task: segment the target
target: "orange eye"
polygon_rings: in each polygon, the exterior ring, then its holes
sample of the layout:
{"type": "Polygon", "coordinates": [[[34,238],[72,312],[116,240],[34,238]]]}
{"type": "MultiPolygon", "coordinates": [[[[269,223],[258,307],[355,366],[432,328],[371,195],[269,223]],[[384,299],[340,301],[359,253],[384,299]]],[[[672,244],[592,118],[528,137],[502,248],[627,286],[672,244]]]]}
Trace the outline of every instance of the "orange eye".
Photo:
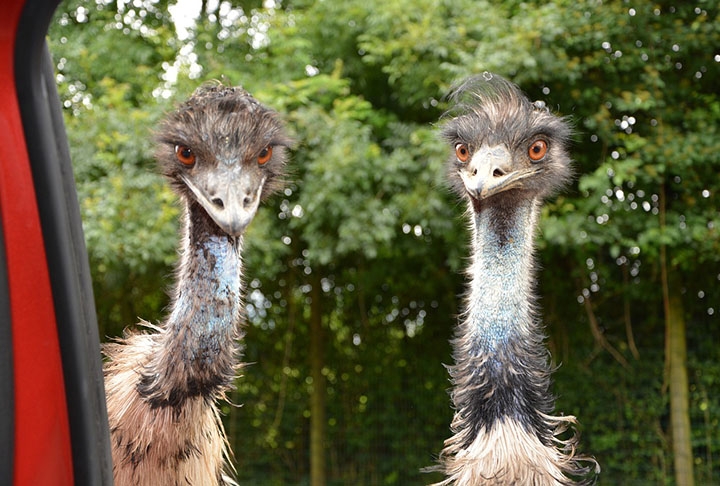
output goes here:
{"type": "Polygon", "coordinates": [[[544,158],[547,152],[548,148],[547,143],[543,140],[537,140],[532,143],[528,150],[528,154],[529,158],[533,161],[539,161],[544,158]]]}
{"type": "Polygon", "coordinates": [[[177,160],[182,164],[189,167],[195,165],[196,157],[193,151],[189,147],[182,145],[175,145],[175,152],[177,160]]]}
{"type": "Polygon", "coordinates": [[[272,152],[273,150],[272,146],[269,146],[265,148],[259,153],[257,160],[259,165],[263,165],[269,161],[272,156],[272,152]]]}
{"type": "Polygon", "coordinates": [[[470,157],[470,153],[469,149],[467,145],[463,143],[458,143],[455,147],[455,151],[457,159],[461,162],[467,162],[470,157]]]}

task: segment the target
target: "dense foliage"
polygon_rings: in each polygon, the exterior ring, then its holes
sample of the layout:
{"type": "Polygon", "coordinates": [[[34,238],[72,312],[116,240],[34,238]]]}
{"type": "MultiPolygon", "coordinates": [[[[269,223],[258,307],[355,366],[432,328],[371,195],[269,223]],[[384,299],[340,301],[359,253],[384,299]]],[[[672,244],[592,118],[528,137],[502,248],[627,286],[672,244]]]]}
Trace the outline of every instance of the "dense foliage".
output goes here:
{"type": "Polygon", "coordinates": [[[671,310],[686,324],[689,417],[695,481],[700,485],[720,482],[720,182],[720,94],[720,21],[717,1],[605,3],[599,0],[540,2],[453,0],[243,2],[222,0],[196,2],[197,21],[173,23],[168,0],[69,1],[60,6],[50,32],[90,255],[101,333],[112,337],[140,318],[160,320],[175,258],[177,205],[153,167],[151,131],[163,112],[205,80],[218,79],[242,85],[282,114],[297,141],[288,186],[262,209],[246,236],[248,321],[243,372],[231,399],[243,408],[224,408],[241,484],[309,484],[311,426],[323,440],[321,465],[330,484],[422,484],[438,478],[421,472],[441,449],[452,415],[448,395],[449,340],[462,299],[467,241],[462,204],[447,192],[443,182],[446,149],[435,133],[449,87],[458,79],[488,70],[511,78],[530,95],[572,119],[575,129],[576,182],[546,206],[538,245],[539,295],[553,359],[561,366],[555,376],[558,410],[580,417],[584,448],[602,464],[601,484],[675,484],[670,410],[674,341],[665,334],[671,310]]]}

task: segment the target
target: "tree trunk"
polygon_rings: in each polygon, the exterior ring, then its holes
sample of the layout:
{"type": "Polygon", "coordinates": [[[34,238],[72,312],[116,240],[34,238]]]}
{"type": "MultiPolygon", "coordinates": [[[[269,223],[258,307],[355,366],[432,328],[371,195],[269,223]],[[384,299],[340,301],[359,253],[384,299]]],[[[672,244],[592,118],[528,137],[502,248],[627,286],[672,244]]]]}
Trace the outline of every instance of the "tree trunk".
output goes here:
{"type": "Polygon", "coordinates": [[[693,461],[691,443],[691,429],[689,415],[689,390],[686,357],[686,345],[685,326],[680,295],[671,287],[667,305],[668,309],[666,316],[667,356],[669,380],[670,411],[676,484],[680,486],[690,486],[694,485],[693,468],[693,461]]]}
{"type": "Polygon", "coordinates": [[[310,370],[312,381],[312,386],[310,400],[310,464],[311,486],[326,486],[325,440],[326,436],[326,387],[325,378],[322,372],[324,365],[324,344],[322,322],[322,309],[321,305],[322,293],[320,277],[313,277],[311,296],[310,335],[310,370]]]}
{"type": "MultiPolygon", "coordinates": [[[[674,271],[668,261],[666,245],[662,244],[660,248],[660,256],[661,274],[666,330],[666,381],[669,387],[671,430],[676,485],[681,486],[694,486],[693,460],[691,442],[691,430],[689,414],[689,389],[687,369],[687,357],[686,334],[680,287],[674,271]]],[[[662,232],[665,226],[665,202],[664,187],[661,192],[660,211],[660,223],[662,232]]]]}

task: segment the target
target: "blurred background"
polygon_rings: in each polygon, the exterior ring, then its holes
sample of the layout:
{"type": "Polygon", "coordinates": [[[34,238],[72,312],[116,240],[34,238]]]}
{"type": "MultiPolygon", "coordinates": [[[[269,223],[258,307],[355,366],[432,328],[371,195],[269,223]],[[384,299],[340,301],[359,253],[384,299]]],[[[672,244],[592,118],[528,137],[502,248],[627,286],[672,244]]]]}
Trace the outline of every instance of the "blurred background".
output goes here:
{"type": "Polygon", "coordinates": [[[448,149],[438,136],[437,123],[446,106],[444,97],[455,81],[488,70],[502,75],[573,122],[576,180],[545,206],[538,243],[538,293],[553,360],[557,411],[580,418],[583,451],[596,456],[602,467],[601,484],[719,484],[720,480],[720,68],[720,25],[718,1],[672,2],[582,0],[542,2],[456,0],[266,1],[68,0],[59,6],[49,36],[72,154],[89,253],[101,336],[111,338],[142,318],[156,322],[162,318],[176,258],[178,203],[155,171],[151,134],[161,116],[205,81],[216,79],[242,86],[282,114],[297,142],[287,187],[262,207],[246,236],[247,316],[243,372],[228,404],[222,407],[241,485],[424,485],[440,478],[420,470],[433,464],[449,431],[452,414],[446,365],[452,362],[449,343],[462,304],[468,248],[464,203],[450,194],[443,181],[448,149]],[[324,440],[310,445],[311,432],[324,440]]]}

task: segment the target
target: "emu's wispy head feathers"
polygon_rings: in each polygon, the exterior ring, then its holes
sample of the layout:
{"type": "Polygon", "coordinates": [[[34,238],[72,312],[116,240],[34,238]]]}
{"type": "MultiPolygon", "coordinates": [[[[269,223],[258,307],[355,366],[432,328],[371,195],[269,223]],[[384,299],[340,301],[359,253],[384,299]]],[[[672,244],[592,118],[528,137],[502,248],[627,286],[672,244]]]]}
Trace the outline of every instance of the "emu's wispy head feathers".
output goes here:
{"type": "Polygon", "coordinates": [[[482,200],[501,194],[505,196],[512,194],[517,197],[521,191],[532,197],[545,197],[566,183],[571,176],[571,161],[566,148],[571,132],[567,121],[549,112],[543,102],[531,102],[518,87],[499,76],[486,73],[466,80],[454,89],[448,99],[454,104],[445,115],[442,135],[451,146],[451,155],[448,162],[448,178],[453,188],[458,194],[470,197],[474,207],[482,200]]]}
{"type": "Polygon", "coordinates": [[[225,233],[235,236],[241,234],[254,215],[260,201],[281,187],[287,155],[286,148],[292,144],[277,113],[261,104],[242,88],[216,84],[204,84],[185,102],[167,116],[156,134],[158,145],[156,156],[163,174],[167,176],[178,193],[190,202],[196,201],[225,233]]]}

